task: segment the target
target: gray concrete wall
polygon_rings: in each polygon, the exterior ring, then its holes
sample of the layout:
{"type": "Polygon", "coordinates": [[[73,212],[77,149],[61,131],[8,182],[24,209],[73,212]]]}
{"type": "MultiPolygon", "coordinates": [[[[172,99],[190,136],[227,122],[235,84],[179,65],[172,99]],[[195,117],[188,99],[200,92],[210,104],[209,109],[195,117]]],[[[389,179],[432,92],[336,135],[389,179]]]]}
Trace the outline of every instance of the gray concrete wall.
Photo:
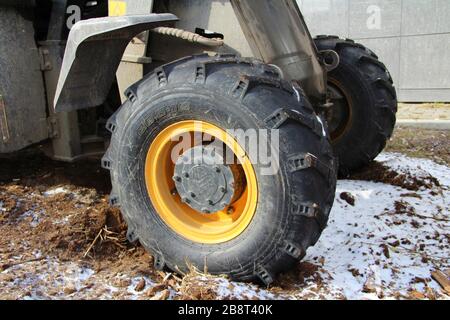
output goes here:
{"type": "Polygon", "coordinates": [[[450,102],[450,0],[297,0],[313,35],[330,34],[353,39],[371,48],[389,68],[395,81],[400,101],[419,102],[450,102]]]}

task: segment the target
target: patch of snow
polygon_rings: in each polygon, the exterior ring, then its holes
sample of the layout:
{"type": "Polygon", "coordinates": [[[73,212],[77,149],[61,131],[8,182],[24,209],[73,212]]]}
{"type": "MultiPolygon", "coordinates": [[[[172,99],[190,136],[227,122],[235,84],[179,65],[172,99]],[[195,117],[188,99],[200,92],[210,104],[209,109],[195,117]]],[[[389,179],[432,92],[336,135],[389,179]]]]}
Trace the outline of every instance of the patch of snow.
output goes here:
{"type": "MultiPolygon", "coordinates": [[[[443,200],[441,196],[434,196],[425,191],[416,192],[423,199],[415,199],[408,204],[421,216],[395,213],[394,201],[407,201],[402,196],[407,190],[385,184],[362,181],[338,181],[338,188],[334,207],[330,216],[329,225],[316,245],[308,250],[306,261],[316,261],[321,257],[325,261],[323,267],[326,272],[323,277],[327,286],[337,289],[348,299],[374,299],[373,293],[363,293],[364,285],[370,276],[374,276],[377,287],[383,287],[383,296],[392,296],[397,292],[405,295],[416,278],[427,279],[429,287],[438,291],[440,286],[431,279],[431,273],[438,266],[449,266],[449,248],[444,235],[450,231],[448,202],[443,213],[439,214],[440,221],[435,219],[443,200]],[[357,199],[354,207],[339,198],[341,192],[350,192],[357,199]],[[442,242],[446,246],[442,250],[442,242]]],[[[440,173],[444,180],[450,178],[450,168],[442,167],[440,173]]],[[[444,190],[443,198],[449,200],[449,192],[444,190]]],[[[408,169],[418,166],[409,160],[408,169]]]]}
{"type": "Polygon", "coordinates": [[[51,222],[55,225],[62,225],[60,224],[64,225],[68,223],[69,223],[70,219],[73,215],[67,215],[69,216],[64,216],[64,217],[60,219],[56,219],[51,222]]]}
{"type": "Polygon", "coordinates": [[[69,267],[66,275],[65,276],[65,280],[74,282],[78,284],[80,282],[84,282],[90,278],[95,272],[92,269],[84,267],[81,267],[75,264],[73,265],[69,265],[69,267]]]}
{"type": "Polygon", "coordinates": [[[229,298],[231,297],[239,299],[249,299],[255,298],[261,300],[270,300],[279,299],[282,297],[278,297],[272,293],[265,289],[262,289],[254,285],[250,284],[239,283],[230,281],[224,278],[215,278],[216,286],[215,290],[216,290],[219,299],[229,298]]]}
{"type": "Polygon", "coordinates": [[[45,215],[45,211],[43,210],[36,211],[34,210],[29,210],[20,215],[18,221],[21,221],[27,218],[30,218],[30,224],[34,229],[40,223],[42,219],[42,215],[45,215]]]}
{"type": "Polygon", "coordinates": [[[44,192],[43,194],[46,198],[47,197],[53,196],[59,194],[64,194],[69,193],[71,192],[63,187],[58,187],[56,188],[50,189],[44,192]]]}
{"type": "Polygon", "coordinates": [[[317,116],[316,115],[317,119],[321,125],[322,129],[322,133],[323,137],[326,137],[327,135],[327,133],[323,122],[321,118],[322,117],[317,116]]]}
{"type": "MultiPolygon", "coordinates": [[[[87,280],[91,279],[95,272],[89,268],[84,267],[74,262],[62,262],[50,257],[47,257],[41,260],[31,261],[17,264],[6,270],[0,273],[0,277],[9,274],[15,274],[14,280],[10,282],[5,282],[2,290],[7,291],[12,290],[23,289],[23,294],[21,299],[30,300],[34,300],[68,298],[73,294],[63,292],[66,287],[74,288],[74,294],[83,289],[87,280]],[[51,288],[53,293],[48,293],[51,288]]],[[[41,256],[41,252],[34,252],[38,260],[41,256]]]]}

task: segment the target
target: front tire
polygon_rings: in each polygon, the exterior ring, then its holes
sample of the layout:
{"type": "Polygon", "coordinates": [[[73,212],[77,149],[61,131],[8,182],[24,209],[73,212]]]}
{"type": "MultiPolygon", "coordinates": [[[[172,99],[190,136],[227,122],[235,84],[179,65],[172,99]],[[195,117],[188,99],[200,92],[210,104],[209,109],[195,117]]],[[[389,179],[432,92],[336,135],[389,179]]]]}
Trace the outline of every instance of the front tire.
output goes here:
{"type": "Polygon", "coordinates": [[[328,73],[328,84],[330,97],[334,105],[328,114],[327,120],[334,150],[339,162],[339,170],[341,175],[346,176],[352,172],[368,165],[385,148],[387,140],[392,136],[396,121],[397,103],[396,93],[392,79],[386,67],[374,53],[360,44],[348,39],[344,40],[334,36],[320,36],[314,40],[319,51],[330,50],[337,52],[340,58],[340,63],[337,68],[328,73]]]}
{"type": "MultiPolygon", "coordinates": [[[[225,274],[236,280],[259,280],[269,285],[277,274],[290,268],[304,256],[307,248],[316,243],[327,221],[334,199],[336,177],[331,146],[320,121],[305,98],[298,99],[291,85],[281,80],[275,69],[255,60],[240,59],[233,56],[210,57],[203,55],[184,59],[159,68],[127,91],[128,100],[110,120],[107,127],[112,133],[110,148],[102,161],[104,168],[110,169],[113,188],[111,202],[120,206],[129,227],[129,241],[138,241],[154,256],[156,268],[167,267],[174,271],[182,273],[188,272],[190,266],[216,274],[225,274]],[[167,156],[170,145],[164,143],[176,132],[186,132],[192,135],[205,132],[220,140],[226,140],[228,130],[279,130],[279,147],[270,139],[263,141],[271,152],[279,152],[278,169],[272,176],[265,174],[265,165],[252,158],[247,145],[243,146],[237,136],[229,135],[238,142],[246,154],[240,163],[244,168],[247,189],[235,203],[234,210],[230,213],[229,208],[212,214],[205,203],[204,213],[187,204],[199,200],[215,186],[205,175],[201,181],[209,181],[213,187],[196,186],[203,193],[194,200],[171,179],[177,169],[167,156]],[[248,221],[233,227],[234,218],[248,221]],[[204,129],[194,129],[199,123],[204,129]]],[[[173,176],[177,182],[181,177],[173,176]]]]}

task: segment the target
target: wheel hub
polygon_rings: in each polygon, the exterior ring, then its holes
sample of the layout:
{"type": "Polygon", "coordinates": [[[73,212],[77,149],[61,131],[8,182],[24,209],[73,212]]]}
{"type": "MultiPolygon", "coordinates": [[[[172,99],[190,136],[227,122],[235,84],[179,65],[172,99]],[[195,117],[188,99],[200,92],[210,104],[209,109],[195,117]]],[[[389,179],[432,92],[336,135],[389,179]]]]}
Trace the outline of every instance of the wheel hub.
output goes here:
{"type": "Polygon", "coordinates": [[[231,206],[233,202],[241,196],[244,189],[244,174],[240,165],[233,164],[229,165],[225,163],[224,157],[211,146],[197,146],[188,150],[178,158],[175,167],[173,179],[175,183],[176,189],[183,202],[195,210],[205,214],[211,214],[225,209],[231,206]]]}
{"type": "Polygon", "coordinates": [[[333,103],[333,107],[328,111],[326,116],[330,135],[333,141],[335,141],[342,137],[348,129],[351,122],[352,110],[352,104],[348,97],[340,86],[336,83],[330,81],[328,85],[328,93],[330,98],[333,103]]]}

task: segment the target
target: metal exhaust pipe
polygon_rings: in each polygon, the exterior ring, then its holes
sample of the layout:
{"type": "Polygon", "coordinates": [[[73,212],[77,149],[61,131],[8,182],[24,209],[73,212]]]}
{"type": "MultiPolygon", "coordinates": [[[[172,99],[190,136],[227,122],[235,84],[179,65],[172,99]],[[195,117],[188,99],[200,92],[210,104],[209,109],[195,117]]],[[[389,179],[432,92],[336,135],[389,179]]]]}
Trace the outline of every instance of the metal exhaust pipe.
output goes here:
{"type": "Polygon", "coordinates": [[[319,103],[325,102],[326,92],[326,71],[319,61],[317,50],[301,13],[295,0],[231,0],[232,5],[247,39],[254,53],[266,63],[277,65],[283,72],[286,79],[299,81],[308,97],[319,103]]]}

